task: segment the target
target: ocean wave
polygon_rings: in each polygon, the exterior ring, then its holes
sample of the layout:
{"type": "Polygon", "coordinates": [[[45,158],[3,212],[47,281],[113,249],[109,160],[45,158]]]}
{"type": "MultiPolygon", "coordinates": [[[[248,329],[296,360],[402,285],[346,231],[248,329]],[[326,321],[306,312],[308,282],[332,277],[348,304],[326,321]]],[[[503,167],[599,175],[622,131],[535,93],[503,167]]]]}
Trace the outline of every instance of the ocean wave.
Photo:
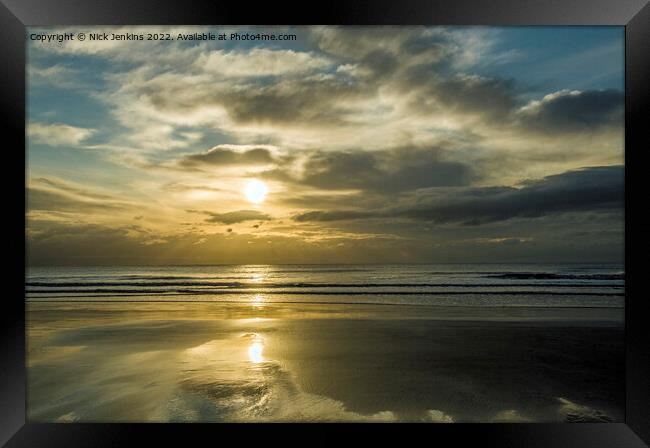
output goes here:
{"type": "Polygon", "coordinates": [[[509,273],[503,273],[488,275],[489,278],[512,279],[571,279],[594,280],[625,280],[625,273],[604,274],[575,274],[553,273],[527,272],[511,272],[509,273]]]}
{"type": "Polygon", "coordinates": [[[32,287],[50,287],[54,288],[65,287],[113,287],[120,286],[151,287],[204,286],[238,288],[244,289],[275,288],[361,288],[388,287],[410,288],[423,287],[452,287],[463,288],[496,287],[544,287],[567,288],[622,288],[625,284],[563,283],[320,283],[298,282],[259,283],[255,282],[210,282],[202,281],[180,282],[146,282],[112,281],[96,282],[92,281],[82,282],[32,282],[28,281],[25,286],[32,287]]]}
{"type": "Polygon", "coordinates": [[[338,291],[274,290],[270,291],[263,289],[231,290],[183,289],[123,289],[97,288],[95,289],[28,289],[26,293],[35,294],[50,294],[54,293],[67,294],[102,293],[123,293],[156,294],[175,293],[193,295],[222,295],[245,294],[292,295],[444,295],[519,295],[526,296],[535,295],[558,296],[625,296],[624,292],[569,292],[547,291],[512,291],[508,290],[496,291],[479,291],[470,293],[463,291],[338,291]]]}

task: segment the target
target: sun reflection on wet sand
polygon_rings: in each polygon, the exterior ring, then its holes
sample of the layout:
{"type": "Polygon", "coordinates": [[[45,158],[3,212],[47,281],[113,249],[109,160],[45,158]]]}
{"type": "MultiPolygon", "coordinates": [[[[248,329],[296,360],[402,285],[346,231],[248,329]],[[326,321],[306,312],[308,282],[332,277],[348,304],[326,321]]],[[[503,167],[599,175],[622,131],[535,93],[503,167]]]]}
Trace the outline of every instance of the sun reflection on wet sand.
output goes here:
{"type": "Polygon", "coordinates": [[[263,354],[264,344],[263,346],[263,341],[257,334],[253,342],[248,349],[248,355],[249,359],[252,363],[256,364],[260,363],[264,361],[263,354]]]}

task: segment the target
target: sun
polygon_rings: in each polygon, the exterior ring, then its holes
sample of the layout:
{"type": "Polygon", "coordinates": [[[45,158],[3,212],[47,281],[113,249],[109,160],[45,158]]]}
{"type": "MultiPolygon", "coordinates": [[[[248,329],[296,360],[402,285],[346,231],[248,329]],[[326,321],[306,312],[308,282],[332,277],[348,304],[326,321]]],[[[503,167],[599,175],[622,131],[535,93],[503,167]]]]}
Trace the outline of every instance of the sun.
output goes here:
{"type": "Polygon", "coordinates": [[[250,180],[247,184],[244,190],[244,194],[249,202],[256,204],[262,203],[265,199],[268,192],[268,188],[264,182],[257,180],[250,180]]]}

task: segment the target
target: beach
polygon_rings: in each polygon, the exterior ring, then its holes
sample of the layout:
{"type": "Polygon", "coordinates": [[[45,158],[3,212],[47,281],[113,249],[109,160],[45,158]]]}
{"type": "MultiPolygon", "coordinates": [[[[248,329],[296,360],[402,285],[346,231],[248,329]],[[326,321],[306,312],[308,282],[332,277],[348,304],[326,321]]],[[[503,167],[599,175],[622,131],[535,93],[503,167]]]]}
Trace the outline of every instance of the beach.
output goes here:
{"type": "Polygon", "coordinates": [[[228,302],[154,301],[126,302],[117,297],[95,301],[35,301],[27,303],[28,379],[28,417],[29,421],[85,422],[441,422],[587,422],[624,421],[624,334],[623,307],[488,307],[329,303],[279,303],[259,301],[228,302]]]}

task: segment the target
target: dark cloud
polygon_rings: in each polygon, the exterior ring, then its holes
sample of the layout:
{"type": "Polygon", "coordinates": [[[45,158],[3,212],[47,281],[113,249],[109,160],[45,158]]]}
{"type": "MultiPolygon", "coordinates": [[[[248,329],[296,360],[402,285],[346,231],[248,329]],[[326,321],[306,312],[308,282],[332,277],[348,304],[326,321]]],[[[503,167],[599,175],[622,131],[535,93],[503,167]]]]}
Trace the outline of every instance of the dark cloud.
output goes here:
{"type": "Polygon", "coordinates": [[[543,100],[535,107],[520,115],[521,124],[541,131],[562,132],[591,131],[599,127],[615,125],[623,128],[624,96],[622,92],[617,90],[603,90],[601,91],[588,91],[572,93],[559,93],[543,100]]]}
{"type": "Polygon", "coordinates": [[[302,213],[295,216],[293,220],[300,222],[318,221],[319,222],[366,219],[371,218],[384,217],[383,213],[379,212],[356,210],[336,210],[332,211],[314,211],[302,213]]]}
{"type": "Polygon", "coordinates": [[[223,213],[217,213],[206,211],[202,211],[188,210],[188,212],[201,213],[210,216],[204,221],[212,223],[232,224],[255,220],[258,221],[267,221],[272,219],[270,215],[254,210],[241,210],[223,213]]]}
{"type": "Polygon", "coordinates": [[[476,113],[488,116],[493,119],[502,119],[521,103],[517,97],[518,93],[514,80],[505,79],[464,76],[441,80],[431,87],[431,93],[446,109],[468,113],[476,113]]]}
{"type": "Polygon", "coordinates": [[[419,57],[429,62],[435,61],[449,55],[448,48],[450,42],[442,35],[424,35],[425,27],[410,27],[388,26],[372,27],[358,26],[356,27],[334,27],[315,29],[310,30],[310,36],[321,50],[344,61],[362,65],[373,70],[375,76],[386,74],[396,69],[400,60],[402,65],[414,57],[419,57]]]}
{"type": "Polygon", "coordinates": [[[356,110],[342,104],[355,99],[367,99],[376,89],[377,85],[329,76],[310,76],[298,78],[285,78],[272,82],[251,82],[240,84],[191,84],[183,79],[173,86],[163,78],[155,79],[139,89],[140,95],[146,98],[158,110],[168,112],[191,112],[206,106],[216,105],[223,108],[234,122],[247,123],[300,124],[304,126],[317,127],[347,124],[347,117],[353,115],[356,110]]]}
{"type": "Polygon", "coordinates": [[[311,208],[320,207],[325,208],[347,206],[358,206],[369,199],[367,194],[361,193],[350,193],[344,192],[341,194],[334,194],[334,191],[329,190],[328,191],[320,194],[301,194],[300,192],[294,193],[295,195],[288,195],[283,200],[284,203],[301,208],[311,208]]]}
{"type": "Polygon", "coordinates": [[[361,64],[376,76],[386,76],[395,72],[400,66],[400,60],[398,56],[382,50],[377,49],[364,56],[361,60],[361,64]]]}
{"type": "Polygon", "coordinates": [[[624,93],[617,90],[596,90],[577,92],[557,92],[548,96],[531,107],[521,109],[525,105],[522,95],[526,91],[511,79],[461,75],[446,77],[434,68],[427,66],[417,65],[406,69],[399,83],[403,92],[418,92],[412,96],[411,105],[413,109],[423,113],[436,112],[446,112],[467,114],[481,116],[484,121],[503,126],[515,125],[525,131],[530,130],[546,133],[590,132],[610,126],[618,126],[621,130],[623,125],[624,93]]]}
{"type": "Polygon", "coordinates": [[[184,167],[191,168],[208,165],[218,166],[223,165],[252,165],[269,164],[273,162],[273,157],[269,150],[265,148],[255,148],[243,151],[237,151],[232,149],[217,146],[203,153],[188,155],[183,158],[179,161],[179,165],[184,167]]]}
{"type": "Polygon", "coordinates": [[[297,221],[323,221],[354,220],[376,218],[401,218],[438,223],[456,223],[466,225],[475,225],[508,220],[514,218],[535,218],[555,214],[576,212],[619,211],[623,209],[624,191],[624,174],[622,165],[609,167],[593,167],[546,177],[540,180],[526,183],[522,188],[500,187],[447,189],[442,193],[418,196],[403,204],[377,211],[355,210],[313,211],[300,214],[293,218],[297,221]]]}
{"type": "Polygon", "coordinates": [[[468,185],[476,176],[468,165],[444,159],[443,151],[436,148],[430,149],[400,149],[389,151],[366,152],[362,151],[341,151],[317,152],[310,154],[305,164],[301,178],[295,179],[280,168],[266,173],[265,177],[288,182],[297,182],[308,186],[325,189],[358,189],[385,193],[405,191],[431,187],[468,185]]]}
{"type": "Polygon", "coordinates": [[[244,123],[256,123],[299,124],[316,127],[330,125],[343,125],[348,123],[347,118],[355,112],[342,104],[343,100],[349,101],[355,98],[365,98],[374,87],[333,78],[332,79],[313,77],[301,79],[282,81],[274,84],[249,86],[245,89],[240,91],[224,91],[215,99],[223,106],[234,121],[244,123]]]}

